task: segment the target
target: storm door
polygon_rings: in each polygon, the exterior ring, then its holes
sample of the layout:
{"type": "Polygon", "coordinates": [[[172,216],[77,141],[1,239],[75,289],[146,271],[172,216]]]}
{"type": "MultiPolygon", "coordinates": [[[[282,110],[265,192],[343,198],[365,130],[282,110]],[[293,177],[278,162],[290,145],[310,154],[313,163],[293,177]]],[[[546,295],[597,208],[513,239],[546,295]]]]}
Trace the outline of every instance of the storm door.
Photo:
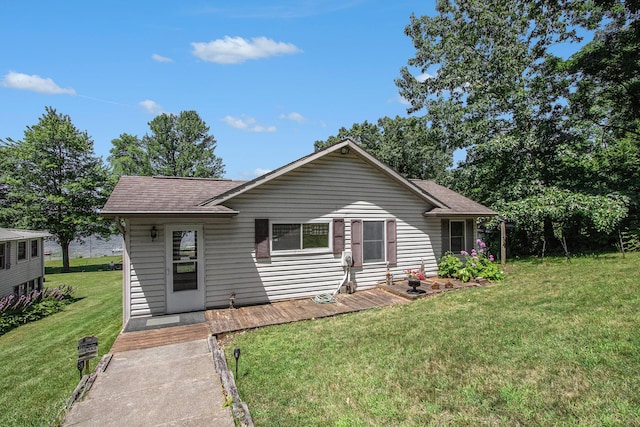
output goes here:
{"type": "Polygon", "coordinates": [[[168,226],[166,235],[167,259],[167,312],[174,313],[203,310],[205,306],[203,251],[203,235],[202,226],[191,225],[189,226],[168,226]]]}

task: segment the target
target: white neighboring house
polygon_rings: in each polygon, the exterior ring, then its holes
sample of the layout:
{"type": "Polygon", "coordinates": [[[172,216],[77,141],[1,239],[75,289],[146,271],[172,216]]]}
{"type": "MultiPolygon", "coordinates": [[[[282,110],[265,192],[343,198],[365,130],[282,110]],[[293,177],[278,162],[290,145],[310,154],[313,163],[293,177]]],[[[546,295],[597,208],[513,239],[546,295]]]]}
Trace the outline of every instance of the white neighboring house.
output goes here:
{"type": "Polygon", "coordinates": [[[103,215],[114,218],[124,237],[123,260],[123,319],[125,325],[131,317],[150,316],[228,306],[233,293],[236,305],[246,305],[332,293],[347,279],[359,289],[368,289],[385,280],[387,267],[395,277],[403,277],[405,269],[418,269],[423,261],[427,274],[436,275],[438,258],[446,251],[472,250],[477,233],[476,218],[494,216],[495,212],[455,192],[430,181],[407,180],[349,139],[249,181],[164,177],[121,177],[102,211],[103,215]],[[345,254],[351,254],[353,265],[349,270],[342,262],[345,254]]]}
{"type": "Polygon", "coordinates": [[[12,294],[19,296],[36,289],[42,289],[44,280],[44,268],[43,239],[51,235],[46,232],[28,230],[0,228],[0,298],[12,294]]]}

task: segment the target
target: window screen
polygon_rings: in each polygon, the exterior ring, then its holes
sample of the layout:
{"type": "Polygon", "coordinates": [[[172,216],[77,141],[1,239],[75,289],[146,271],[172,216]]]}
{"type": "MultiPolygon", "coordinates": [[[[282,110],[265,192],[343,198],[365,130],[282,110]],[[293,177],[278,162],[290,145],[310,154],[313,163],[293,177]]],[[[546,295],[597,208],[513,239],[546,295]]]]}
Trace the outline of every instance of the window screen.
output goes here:
{"type": "Polygon", "coordinates": [[[384,253],[385,242],[384,239],[384,221],[365,221],[363,224],[363,262],[367,263],[372,262],[379,262],[385,260],[384,253]]]}
{"type": "Polygon", "coordinates": [[[457,254],[466,249],[464,244],[465,240],[465,221],[450,221],[450,237],[451,243],[450,250],[455,254],[457,254]]]}

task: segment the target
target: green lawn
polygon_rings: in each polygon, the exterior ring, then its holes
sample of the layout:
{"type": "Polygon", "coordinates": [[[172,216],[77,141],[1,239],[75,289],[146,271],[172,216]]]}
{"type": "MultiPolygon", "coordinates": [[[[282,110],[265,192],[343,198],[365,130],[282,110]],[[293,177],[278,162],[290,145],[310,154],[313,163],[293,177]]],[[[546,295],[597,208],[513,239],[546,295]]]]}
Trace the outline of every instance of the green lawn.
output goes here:
{"type": "Polygon", "coordinates": [[[397,307],[273,327],[242,333],[224,342],[229,366],[234,369],[233,348],[242,348],[237,383],[241,396],[248,404],[257,426],[463,425],[617,425],[621,426],[640,425],[640,253],[621,258],[619,254],[574,258],[569,265],[562,259],[516,261],[508,266],[508,277],[503,283],[449,293],[397,307]]]}
{"type": "MultiPolygon", "coordinates": [[[[47,268],[46,286],[51,288],[65,283],[78,289],[73,296],[81,299],[66,307],[64,311],[32,323],[21,326],[0,337],[0,426],[30,426],[51,425],[78,383],[79,375],[76,367],[77,355],[77,340],[87,335],[96,335],[99,341],[99,357],[108,352],[121,328],[121,293],[122,271],[108,271],[109,261],[121,262],[121,257],[104,257],[96,259],[82,259],[72,260],[72,274],[53,273],[61,269],[55,267],[47,268]]],[[[98,359],[91,361],[91,367],[95,369],[98,359]]],[[[59,261],[47,265],[60,265],[59,261]]]]}

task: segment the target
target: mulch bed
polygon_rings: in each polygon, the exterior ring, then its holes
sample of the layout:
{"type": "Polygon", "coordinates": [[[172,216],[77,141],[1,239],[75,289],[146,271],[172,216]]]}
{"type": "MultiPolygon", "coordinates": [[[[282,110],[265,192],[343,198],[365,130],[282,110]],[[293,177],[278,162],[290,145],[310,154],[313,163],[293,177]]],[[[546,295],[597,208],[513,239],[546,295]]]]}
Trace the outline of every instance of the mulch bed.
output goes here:
{"type": "Polygon", "coordinates": [[[444,292],[472,287],[484,286],[490,283],[482,278],[477,281],[472,281],[463,283],[456,279],[435,277],[432,277],[421,281],[421,285],[417,288],[421,293],[414,293],[410,292],[412,289],[407,280],[394,280],[390,286],[385,283],[378,284],[378,287],[396,295],[412,300],[436,295],[444,292]]]}

